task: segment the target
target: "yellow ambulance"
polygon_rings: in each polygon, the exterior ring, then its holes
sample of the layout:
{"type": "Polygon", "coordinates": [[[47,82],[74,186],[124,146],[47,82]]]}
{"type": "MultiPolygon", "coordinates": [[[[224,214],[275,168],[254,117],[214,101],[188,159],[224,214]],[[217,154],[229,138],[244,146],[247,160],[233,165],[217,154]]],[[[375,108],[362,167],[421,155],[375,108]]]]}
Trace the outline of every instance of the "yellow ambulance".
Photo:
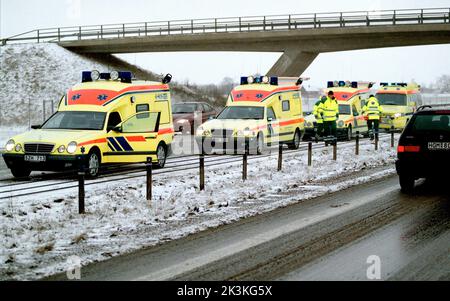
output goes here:
{"type": "Polygon", "coordinates": [[[422,105],[422,99],[420,91],[420,86],[414,83],[406,84],[408,83],[380,83],[380,88],[377,92],[376,97],[383,108],[383,112],[381,119],[380,128],[388,130],[394,127],[395,130],[403,130],[410,119],[418,107],[422,105]]]}
{"type": "MultiPolygon", "coordinates": [[[[329,91],[333,91],[335,97],[339,105],[339,118],[337,121],[337,132],[338,138],[350,140],[358,130],[361,135],[367,135],[368,133],[367,123],[363,114],[362,109],[366,101],[370,95],[370,89],[374,84],[369,82],[332,81],[327,82],[327,89],[323,89],[323,95],[327,95],[329,91]]],[[[312,114],[305,118],[305,123],[306,131],[305,138],[315,137],[316,134],[317,124],[315,116],[312,114]]]]}
{"type": "Polygon", "coordinates": [[[233,89],[230,94],[225,107],[215,118],[204,123],[196,130],[196,139],[203,151],[207,152],[215,152],[215,150],[226,151],[230,150],[235,153],[239,150],[243,150],[247,142],[250,152],[261,154],[264,148],[268,145],[281,143],[286,144],[292,149],[297,149],[304,133],[304,122],[302,106],[301,89],[302,78],[288,78],[260,76],[241,77],[241,84],[233,89]]]}
{"type": "Polygon", "coordinates": [[[146,162],[149,156],[158,167],[164,166],[174,135],[172,120],[170,92],[168,84],[172,77],[169,73],[161,82],[154,82],[134,80],[131,72],[121,72],[101,73],[97,71],[84,71],[82,75],[82,83],[74,86],[61,98],[57,112],[41,125],[33,126],[31,131],[13,137],[7,142],[3,156],[8,167],[15,177],[28,177],[32,171],[39,170],[59,171],[64,170],[76,170],[81,166],[88,168],[88,175],[92,177],[97,176],[101,165],[123,163],[146,162]]]}

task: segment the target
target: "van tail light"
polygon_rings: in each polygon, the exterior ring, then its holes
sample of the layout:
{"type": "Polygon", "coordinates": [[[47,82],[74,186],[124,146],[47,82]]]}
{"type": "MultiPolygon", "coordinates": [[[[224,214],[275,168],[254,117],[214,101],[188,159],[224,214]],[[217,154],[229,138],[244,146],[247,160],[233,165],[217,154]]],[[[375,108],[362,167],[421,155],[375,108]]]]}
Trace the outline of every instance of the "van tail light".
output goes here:
{"type": "Polygon", "coordinates": [[[399,145],[397,150],[399,154],[400,153],[411,152],[415,153],[420,152],[420,146],[405,146],[399,145]]]}

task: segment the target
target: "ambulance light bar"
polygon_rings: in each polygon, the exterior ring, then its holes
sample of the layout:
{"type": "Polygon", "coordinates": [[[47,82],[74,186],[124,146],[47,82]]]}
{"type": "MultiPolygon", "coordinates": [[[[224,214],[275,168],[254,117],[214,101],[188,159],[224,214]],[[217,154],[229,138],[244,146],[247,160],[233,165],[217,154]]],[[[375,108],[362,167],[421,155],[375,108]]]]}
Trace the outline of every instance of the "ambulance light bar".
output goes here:
{"type": "Polygon", "coordinates": [[[380,86],[384,87],[389,86],[398,86],[405,87],[409,85],[406,83],[393,83],[389,84],[388,82],[383,82],[379,84],[381,85],[380,86]]]}
{"type": "Polygon", "coordinates": [[[83,71],[82,74],[82,83],[87,82],[91,82],[99,80],[99,79],[104,80],[112,80],[114,81],[120,79],[122,83],[131,83],[132,81],[133,75],[131,72],[125,71],[113,71],[110,73],[101,73],[96,70],[92,70],[94,71],[83,71]]]}
{"type": "Polygon", "coordinates": [[[327,84],[327,88],[344,87],[358,88],[358,82],[354,81],[352,82],[348,81],[344,81],[340,80],[342,81],[328,81],[327,84]]]}
{"type": "Polygon", "coordinates": [[[274,85],[278,85],[278,77],[259,76],[260,77],[247,76],[249,77],[241,77],[241,82],[240,80],[241,85],[256,84],[261,84],[259,83],[274,85]]]}

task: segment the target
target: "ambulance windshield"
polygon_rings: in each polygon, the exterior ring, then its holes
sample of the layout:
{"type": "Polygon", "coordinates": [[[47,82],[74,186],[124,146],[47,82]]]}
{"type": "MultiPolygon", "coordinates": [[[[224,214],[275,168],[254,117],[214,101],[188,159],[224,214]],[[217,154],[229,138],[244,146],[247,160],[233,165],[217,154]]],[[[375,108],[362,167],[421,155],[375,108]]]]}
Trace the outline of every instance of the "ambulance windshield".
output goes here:
{"type": "Polygon", "coordinates": [[[230,106],[226,108],[218,115],[217,119],[253,119],[260,120],[264,118],[264,108],[262,107],[246,106],[230,106]]]}
{"type": "Polygon", "coordinates": [[[407,105],[407,99],[406,95],[402,94],[386,93],[379,93],[375,96],[378,100],[380,105],[382,105],[405,106],[407,105]]]}
{"type": "Polygon", "coordinates": [[[101,112],[77,111],[60,111],[55,114],[49,119],[47,120],[41,128],[44,129],[62,129],[85,130],[103,130],[106,114],[107,113],[101,112]]]}

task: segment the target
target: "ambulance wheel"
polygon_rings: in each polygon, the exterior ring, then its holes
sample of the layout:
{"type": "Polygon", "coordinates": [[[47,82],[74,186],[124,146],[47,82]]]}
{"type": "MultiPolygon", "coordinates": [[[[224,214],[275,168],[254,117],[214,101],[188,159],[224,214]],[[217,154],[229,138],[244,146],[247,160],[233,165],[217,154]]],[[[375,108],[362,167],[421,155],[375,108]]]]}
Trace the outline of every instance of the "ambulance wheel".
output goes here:
{"type": "Polygon", "coordinates": [[[167,155],[167,151],[165,145],[162,143],[161,142],[158,146],[156,151],[157,159],[156,167],[158,168],[162,168],[165,166],[167,155]]]}
{"type": "Polygon", "coordinates": [[[260,132],[257,137],[256,144],[256,151],[257,155],[261,155],[263,153],[264,149],[264,139],[262,134],[260,132]]]}
{"type": "Polygon", "coordinates": [[[350,125],[347,129],[346,135],[346,139],[347,141],[351,141],[352,137],[353,137],[352,128],[350,125]]]}
{"type": "Polygon", "coordinates": [[[31,169],[29,167],[22,165],[21,166],[13,167],[11,168],[11,172],[14,177],[17,178],[25,178],[29,177],[31,173],[31,169]]]}
{"type": "Polygon", "coordinates": [[[415,179],[412,177],[408,175],[399,174],[399,179],[401,190],[402,192],[408,194],[412,193],[414,189],[415,179]]]}
{"type": "Polygon", "coordinates": [[[300,145],[301,136],[299,131],[297,129],[294,134],[293,140],[292,143],[288,144],[288,148],[291,149],[298,149],[300,145]]]}
{"type": "Polygon", "coordinates": [[[97,150],[91,150],[88,155],[87,160],[87,165],[86,165],[88,169],[86,173],[87,177],[91,178],[95,178],[98,177],[100,168],[101,160],[99,153],[97,150]]]}

